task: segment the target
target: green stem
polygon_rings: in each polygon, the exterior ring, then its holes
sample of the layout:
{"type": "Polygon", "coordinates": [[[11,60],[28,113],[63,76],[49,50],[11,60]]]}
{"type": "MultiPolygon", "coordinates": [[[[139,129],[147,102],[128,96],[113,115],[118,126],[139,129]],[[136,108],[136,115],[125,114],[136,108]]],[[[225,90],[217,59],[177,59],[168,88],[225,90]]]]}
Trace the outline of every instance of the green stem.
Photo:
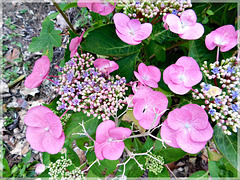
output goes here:
{"type": "Polygon", "coordinates": [[[73,26],[66,15],[65,14],[61,9],[58,4],[57,4],[55,0],[50,0],[52,1],[54,5],[63,17],[68,24],[72,31],[76,34],[77,34],[77,33],[74,28],[73,26]]]}

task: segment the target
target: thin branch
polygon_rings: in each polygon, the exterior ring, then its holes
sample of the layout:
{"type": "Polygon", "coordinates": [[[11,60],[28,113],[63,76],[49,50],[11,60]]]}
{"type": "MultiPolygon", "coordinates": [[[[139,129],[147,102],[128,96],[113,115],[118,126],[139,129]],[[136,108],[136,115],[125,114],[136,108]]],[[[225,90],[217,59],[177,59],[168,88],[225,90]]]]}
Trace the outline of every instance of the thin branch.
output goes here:
{"type": "Polygon", "coordinates": [[[73,26],[66,15],[65,14],[61,9],[58,4],[57,4],[55,0],[50,0],[52,1],[54,5],[63,17],[68,24],[72,31],[76,34],[77,34],[77,33],[73,26]]]}

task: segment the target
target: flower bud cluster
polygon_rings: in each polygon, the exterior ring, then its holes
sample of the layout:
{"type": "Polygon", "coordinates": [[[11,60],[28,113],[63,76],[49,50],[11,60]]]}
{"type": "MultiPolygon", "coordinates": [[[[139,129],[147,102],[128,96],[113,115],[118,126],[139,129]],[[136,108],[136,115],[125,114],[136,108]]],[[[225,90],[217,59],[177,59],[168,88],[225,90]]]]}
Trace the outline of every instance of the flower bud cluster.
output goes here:
{"type": "Polygon", "coordinates": [[[210,67],[207,66],[207,62],[204,63],[201,69],[209,81],[212,81],[212,84],[203,82],[200,84],[201,88],[200,92],[196,89],[192,94],[194,99],[201,99],[205,100],[205,105],[202,106],[211,116],[212,121],[216,121],[218,126],[222,127],[225,134],[231,135],[230,128],[233,132],[237,132],[237,130],[240,126],[240,88],[239,90],[238,85],[240,78],[240,71],[237,65],[240,60],[234,57],[225,60],[222,60],[220,64],[217,60],[215,63],[210,64],[210,67]]]}
{"type": "Polygon", "coordinates": [[[56,179],[61,177],[61,180],[65,180],[76,179],[84,179],[83,174],[80,168],[81,167],[76,167],[75,169],[71,171],[67,170],[67,166],[68,167],[72,165],[72,161],[69,159],[67,159],[63,156],[62,155],[60,160],[59,158],[55,163],[51,162],[48,167],[49,168],[49,172],[47,173],[52,177],[48,178],[51,180],[56,179]]]}
{"type": "Polygon", "coordinates": [[[146,158],[145,156],[146,160],[145,164],[146,168],[147,169],[151,172],[152,172],[156,175],[161,173],[163,169],[164,165],[164,160],[162,156],[158,156],[154,154],[151,153],[150,155],[152,156],[146,156],[146,158]]]}
{"type": "Polygon", "coordinates": [[[141,22],[145,18],[154,18],[157,14],[162,15],[164,15],[168,13],[173,13],[177,15],[180,15],[186,8],[190,8],[192,5],[190,0],[117,0],[117,7],[122,8],[123,8],[123,13],[129,16],[129,17],[138,18],[141,22]]]}
{"type": "Polygon", "coordinates": [[[108,120],[111,114],[116,114],[118,110],[123,108],[125,100],[125,91],[127,90],[126,83],[126,79],[121,77],[117,75],[114,77],[108,74],[105,74],[98,70],[98,68],[93,67],[94,58],[91,54],[87,53],[79,55],[77,53],[70,61],[66,63],[64,67],[61,69],[62,75],[60,75],[58,80],[56,80],[55,89],[61,97],[57,103],[57,110],[72,110],[75,112],[79,112],[81,111],[87,114],[87,116],[93,115],[95,117],[101,118],[104,120],[108,120]]]}

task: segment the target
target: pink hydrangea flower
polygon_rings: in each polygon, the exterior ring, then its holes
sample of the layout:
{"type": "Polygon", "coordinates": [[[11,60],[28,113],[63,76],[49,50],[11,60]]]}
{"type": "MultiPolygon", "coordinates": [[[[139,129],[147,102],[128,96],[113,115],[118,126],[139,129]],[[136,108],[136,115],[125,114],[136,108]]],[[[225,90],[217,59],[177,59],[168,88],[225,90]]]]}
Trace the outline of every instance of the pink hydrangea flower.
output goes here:
{"type": "Polygon", "coordinates": [[[180,38],[190,40],[194,40],[200,38],[204,33],[204,28],[202,24],[198,23],[197,22],[197,17],[194,11],[190,9],[185,11],[180,15],[180,19],[177,15],[173,14],[169,14],[165,15],[163,19],[164,21],[164,25],[165,29],[172,31],[174,33],[178,34],[180,38]]]}
{"type": "Polygon", "coordinates": [[[50,68],[50,61],[48,57],[44,55],[45,56],[43,56],[35,62],[32,73],[27,77],[24,84],[27,88],[32,89],[37,87],[40,86],[43,81],[47,76],[49,72],[50,68]]]}
{"type": "Polygon", "coordinates": [[[122,13],[116,13],[113,18],[116,29],[116,33],[121,40],[128,44],[132,45],[136,45],[141,43],[141,41],[149,37],[152,31],[152,25],[149,23],[147,23],[141,24],[139,20],[138,19],[134,19],[130,20],[130,18],[126,15],[122,13]]]}
{"type": "Polygon", "coordinates": [[[163,75],[163,79],[166,84],[167,84],[171,91],[177,94],[183,95],[190,91],[192,87],[193,86],[199,83],[202,79],[202,74],[201,72],[198,64],[193,58],[184,56],[180,58],[179,58],[175,64],[171,65],[164,70],[163,75]]]}
{"type": "Polygon", "coordinates": [[[234,26],[230,25],[225,25],[221,27],[220,27],[213,31],[211,33],[206,36],[205,42],[206,46],[209,50],[213,50],[216,46],[219,46],[221,52],[225,52],[228,51],[237,45],[238,34],[235,30],[234,26]]]}
{"type": "Polygon", "coordinates": [[[78,36],[72,39],[69,45],[69,49],[71,52],[70,56],[71,58],[77,53],[77,49],[81,42],[84,34],[85,32],[85,30],[84,30],[79,38],[78,36]]]}
{"type": "Polygon", "coordinates": [[[44,164],[39,164],[41,163],[37,164],[35,168],[35,172],[36,174],[40,174],[45,171],[46,168],[44,164]]]}
{"type": "MultiPolygon", "coordinates": [[[[79,7],[86,7],[90,10],[96,13],[98,13],[104,16],[109,15],[107,14],[113,13],[111,12],[115,9],[115,5],[113,5],[107,1],[105,0],[78,0],[77,4],[78,4],[79,7]]],[[[116,0],[114,0],[114,4],[116,4],[115,1],[116,0]]]]}
{"type": "Polygon", "coordinates": [[[61,122],[59,117],[54,114],[50,109],[44,106],[37,106],[32,108],[27,112],[27,113],[24,120],[25,124],[28,126],[26,132],[26,138],[29,143],[34,150],[43,152],[47,152],[51,154],[55,154],[59,152],[62,148],[64,144],[65,140],[65,136],[63,131],[61,122]]]}
{"type": "Polygon", "coordinates": [[[108,59],[99,58],[95,60],[94,63],[94,67],[97,68],[99,68],[97,69],[103,73],[108,74],[109,74],[114,71],[118,69],[119,67],[117,63],[113,61],[108,60],[108,59]]]}
{"type": "Polygon", "coordinates": [[[193,154],[197,153],[205,147],[207,141],[211,139],[213,134],[213,130],[208,120],[208,116],[206,112],[199,106],[195,104],[189,104],[179,108],[175,109],[168,114],[168,118],[163,122],[161,129],[161,138],[166,141],[164,142],[172,147],[176,148],[180,148],[186,152],[193,154]]]}
{"type": "Polygon", "coordinates": [[[138,65],[138,72],[133,71],[135,76],[142,84],[147,85],[151,87],[156,88],[158,87],[158,82],[159,82],[161,77],[161,73],[159,69],[157,67],[153,66],[147,66],[143,63],[140,63],[139,67],[138,65]]]}
{"type": "Polygon", "coordinates": [[[139,121],[139,125],[145,129],[148,129],[156,127],[159,123],[161,115],[166,111],[168,103],[168,99],[167,98],[163,93],[156,91],[154,91],[150,88],[146,86],[145,87],[138,90],[135,94],[133,100],[133,105],[134,103],[133,110],[133,114],[135,118],[139,121]]]}
{"type": "Polygon", "coordinates": [[[94,147],[96,156],[99,160],[107,159],[110,160],[116,160],[120,158],[124,150],[125,145],[124,144],[123,140],[127,138],[131,135],[132,131],[130,129],[121,127],[115,127],[115,123],[111,120],[107,120],[107,121],[102,122],[98,127],[96,131],[96,139],[94,147]]]}

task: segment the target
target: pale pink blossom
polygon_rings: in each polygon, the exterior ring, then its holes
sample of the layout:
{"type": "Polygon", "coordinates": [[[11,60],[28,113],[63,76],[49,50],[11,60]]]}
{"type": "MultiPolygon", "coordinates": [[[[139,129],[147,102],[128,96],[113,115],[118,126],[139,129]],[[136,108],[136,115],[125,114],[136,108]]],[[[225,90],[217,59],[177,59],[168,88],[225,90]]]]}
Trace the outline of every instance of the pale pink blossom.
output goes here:
{"type": "Polygon", "coordinates": [[[198,105],[194,104],[189,104],[179,108],[175,109],[168,114],[168,118],[163,122],[161,129],[161,137],[165,142],[167,144],[172,147],[176,148],[180,148],[188,153],[193,154],[197,153],[205,147],[207,141],[211,139],[213,134],[213,130],[208,120],[208,116],[206,112],[198,105]]]}
{"type": "Polygon", "coordinates": [[[98,70],[105,74],[109,74],[114,71],[118,69],[119,67],[117,63],[113,61],[108,60],[108,59],[99,58],[95,60],[94,63],[94,67],[97,68],[98,68],[98,70]]]}
{"type": "Polygon", "coordinates": [[[121,40],[128,44],[132,45],[136,45],[141,43],[141,41],[149,37],[152,31],[152,24],[148,23],[141,24],[139,20],[137,19],[131,19],[126,15],[122,13],[116,13],[113,18],[116,29],[116,33],[121,40]]]}
{"type": "Polygon", "coordinates": [[[80,44],[82,40],[83,36],[85,32],[85,30],[84,30],[79,38],[79,36],[78,36],[72,39],[69,45],[69,50],[71,51],[70,58],[72,58],[77,52],[78,47],[80,44]]]}
{"type": "Polygon", "coordinates": [[[139,125],[145,129],[150,129],[156,127],[159,123],[161,115],[166,111],[168,104],[168,100],[166,96],[162,93],[158,91],[154,91],[150,88],[146,86],[145,87],[138,90],[135,94],[133,98],[133,114],[135,118],[139,121],[139,125]]]}
{"type": "Polygon", "coordinates": [[[44,164],[39,164],[41,163],[37,164],[35,168],[35,172],[36,174],[40,174],[45,171],[46,168],[44,164]]]}
{"type": "Polygon", "coordinates": [[[105,0],[78,0],[78,2],[77,3],[79,7],[86,7],[90,10],[96,13],[98,13],[104,16],[108,15],[108,14],[112,13],[112,12],[115,8],[116,2],[115,4],[115,0],[114,1],[114,5],[113,5],[107,1],[105,0]]]}
{"type": "Polygon", "coordinates": [[[225,25],[221,27],[220,27],[213,31],[209,34],[206,36],[205,41],[206,46],[209,50],[213,50],[216,46],[219,46],[221,52],[225,52],[228,51],[237,45],[238,33],[239,32],[235,30],[234,26],[230,25],[225,25]]]}
{"type": "Polygon", "coordinates": [[[147,66],[143,63],[139,63],[141,64],[138,67],[138,72],[133,71],[135,72],[134,73],[135,77],[144,85],[151,86],[149,87],[157,88],[158,86],[158,82],[159,82],[161,77],[161,73],[159,69],[157,67],[153,66],[147,66]]]}
{"type": "Polygon", "coordinates": [[[202,74],[201,72],[198,64],[193,58],[184,56],[180,58],[179,58],[176,63],[171,65],[164,70],[163,75],[163,79],[164,81],[168,86],[172,92],[182,95],[187,93],[191,90],[193,86],[199,83],[202,79],[202,74]]]}
{"type": "Polygon", "coordinates": [[[29,143],[31,146],[31,148],[37,151],[43,152],[47,152],[51,154],[57,154],[62,148],[64,144],[65,140],[65,136],[63,131],[61,122],[59,117],[54,114],[50,109],[44,106],[35,106],[28,111],[24,119],[24,121],[27,126],[26,134],[26,138],[29,143]]]}
{"type": "Polygon", "coordinates": [[[108,121],[104,121],[97,127],[96,134],[96,139],[94,147],[96,156],[99,160],[107,159],[110,160],[116,160],[120,158],[124,150],[125,145],[124,144],[123,140],[127,138],[131,135],[132,131],[130,129],[121,127],[115,127],[115,122],[114,122],[110,120],[106,120],[108,121]]]}
{"type": "Polygon", "coordinates": [[[24,84],[27,88],[32,89],[37,87],[40,86],[43,81],[47,76],[49,72],[50,68],[50,62],[49,58],[45,55],[43,56],[35,62],[32,73],[27,77],[24,84]]]}
{"type": "Polygon", "coordinates": [[[168,30],[168,29],[174,33],[178,34],[180,38],[184,39],[191,40],[199,39],[204,33],[204,28],[202,24],[198,23],[197,22],[197,17],[194,11],[190,9],[185,11],[180,15],[180,19],[177,15],[173,14],[168,14],[164,16],[163,20],[165,29],[168,30]]]}

